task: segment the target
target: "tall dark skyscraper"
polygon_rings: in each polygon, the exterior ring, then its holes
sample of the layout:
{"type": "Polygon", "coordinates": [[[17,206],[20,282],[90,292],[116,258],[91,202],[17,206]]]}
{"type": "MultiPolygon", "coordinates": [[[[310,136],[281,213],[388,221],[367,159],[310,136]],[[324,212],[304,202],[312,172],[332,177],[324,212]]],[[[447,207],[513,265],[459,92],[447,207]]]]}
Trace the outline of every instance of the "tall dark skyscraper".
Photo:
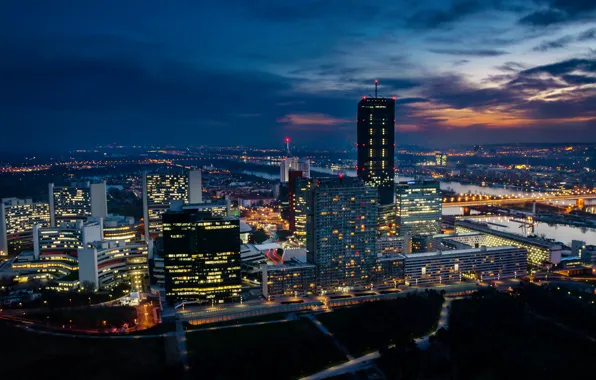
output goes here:
{"type": "Polygon", "coordinates": [[[240,298],[241,282],[239,219],[216,217],[207,212],[193,212],[189,210],[179,212],[169,211],[163,214],[163,242],[165,261],[165,272],[166,298],[171,302],[182,300],[209,300],[217,303],[240,298]]]}
{"type": "Polygon", "coordinates": [[[375,98],[365,97],[358,103],[357,137],[358,153],[358,162],[357,167],[358,177],[368,185],[377,188],[379,192],[379,201],[381,205],[391,204],[394,200],[394,184],[395,162],[394,158],[395,146],[395,98],[378,98],[375,90],[375,98]]]}

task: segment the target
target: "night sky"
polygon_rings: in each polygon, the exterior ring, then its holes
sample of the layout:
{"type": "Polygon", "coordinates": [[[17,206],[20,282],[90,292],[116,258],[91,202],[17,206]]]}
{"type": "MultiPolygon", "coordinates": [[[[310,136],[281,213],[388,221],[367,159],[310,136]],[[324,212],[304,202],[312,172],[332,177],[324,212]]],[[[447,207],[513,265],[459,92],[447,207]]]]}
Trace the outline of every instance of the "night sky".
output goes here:
{"type": "Polygon", "coordinates": [[[596,142],[596,0],[427,0],[282,0],[162,1],[141,0],[53,1],[4,1],[0,6],[0,150],[45,150],[83,148],[113,142],[121,144],[236,145],[281,147],[287,135],[296,143],[316,147],[347,147],[355,138],[357,103],[362,96],[374,94],[373,79],[380,79],[379,95],[397,97],[396,143],[443,147],[480,143],[523,142],[596,142]]]}

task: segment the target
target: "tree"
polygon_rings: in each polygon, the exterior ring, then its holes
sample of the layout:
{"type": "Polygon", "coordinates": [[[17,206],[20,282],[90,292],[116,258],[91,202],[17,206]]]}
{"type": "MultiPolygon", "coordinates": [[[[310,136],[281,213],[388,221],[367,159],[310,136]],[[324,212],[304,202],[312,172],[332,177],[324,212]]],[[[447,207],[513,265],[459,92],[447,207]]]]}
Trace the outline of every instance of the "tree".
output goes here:
{"type": "Polygon", "coordinates": [[[95,285],[93,282],[89,281],[83,281],[80,285],[80,286],[83,291],[83,292],[88,293],[94,292],[96,289],[95,285]]]}

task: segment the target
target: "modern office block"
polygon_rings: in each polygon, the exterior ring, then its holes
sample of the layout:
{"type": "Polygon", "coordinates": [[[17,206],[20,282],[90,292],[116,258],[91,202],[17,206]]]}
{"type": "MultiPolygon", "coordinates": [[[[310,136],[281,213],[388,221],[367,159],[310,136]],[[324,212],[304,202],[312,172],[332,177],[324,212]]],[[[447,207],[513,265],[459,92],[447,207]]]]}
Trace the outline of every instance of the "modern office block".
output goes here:
{"type": "Polygon", "coordinates": [[[140,227],[139,223],[135,221],[134,217],[114,216],[109,216],[103,220],[103,240],[114,241],[123,241],[127,243],[138,241],[140,240],[140,227]]]}
{"type": "Polygon", "coordinates": [[[357,171],[358,177],[369,186],[378,188],[380,204],[384,205],[394,203],[394,193],[395,161],[394,157],[395,147],[395,100],[390,98],[364,97],[358,104],[357,137],[357,145],[358,156],[357,171]]]}
{"type": "Polygon", "coordinates": [[[56,186],[52,183],[49,184],[49,198],[51,225],[55,226],[65,222],[85,221],[90,217],[94,217],[103,218],[107,217],[106,182],[93,184],[86,182],[80,183],[74,183],[69,186],[56,186]]]}
{"type": "Polygon", "coordinates": [[[500,280],[508,278],[523,277],[527,272],[527,249],[510,246],[503,246],[499,247],[484,247],[459,250],[442,251],[405,255],[404,268],[406,284],[415,286],[420,285],[443,284],[461,281],[465,279],[488,281],[489,280],[500,280]]]}
{"type": "Polygon", "coordinates": [[[213,216],[209,213],[187,211],[168,211],[163,216],[163,249],[164,253],[166,298],[171,302],[187,300],[196,300],[216,302],[223,302],[239,298],[241,289],[241,269],[239,219],[213,216]]]}
{"type": "Polygon", "coordinates": [[[546,264],[558,264],[561,260],[561,245],[549,242],[545,240],[534,238],[529,238],[515,234],[491,229],[488,225],[466,221],[456,221],[455,225],[457,233],[465,233],[474,232],[486,235],[485,243],[487,247],[513,246],[527,249],[528,266],[536,268],[544,266],[546,264]]]}
{"type": "Polygon", "coordinates": [[[377,255],[382,256],[400,254],[411,253],[412,247],[412,240],[410,235],[403,236],[377,237],[376,242],[376,249],[377,255]]]}
{"type": "Polygon", "coordinates": [[[196,170],[185,173],[145,173],[143,177],[143,203],[144,213],[145,235],[146,239],[150,237],[154,238],[162,235],[162,214],[166,212],[170,207],[170,203],[174,201],[181,201],[184,203],[202,203],[202,185],[201,172],[196,170]]]}
{"type": "Polygon", "coordinates": [[[296,218],[295,220],[297,203],[296,194],[296,189],[298,178],[304,178],[302,171],[297,171],[293,170],[289,172],[288,189],[288,205],[289,203],[288,212],[289,229],[292,233],[296,233],[296,218]]]}
{"type": "Polygon", "coordinates": [[[30,199],[4,198],[0,204],[0,256],[15,255],[24,250],[29,250],[33,248],[32,232],[33,226],[37,224],[45,228],[50,225],[49,203],[35,203],[30,199]]]}
{"type": "Polygon", "coordinates": [[[307,226],[307,215],[312,211],[311,196],[311,192],[312,180],[303,177],[293,179],[293,190],[292,203],[290,206],[293,212],[293,221],[294,235],[301,244],[306,244],[307,226]]]}
{"type": "Polygon", "coordinates": [[[434,181],[410,181],[406,182],[400,182],[396,187],[396,212],[397,222],[399,226],[400,235],[410,234],[415,235],[433,235],[441,233],[442,197],[439,183],[434,181]]]}
{"type": "Polygon", "coordinates": [[[86,248],[82,248],[78,250],[79,271],[79,280],[81,285],[85,286],[90,283],[94,289],[109,289],[121,283],[125,282],[130,283],[132,291],[146,291],[148,284],[148,252],[147,244],[141,243],[128,244],[122,241],[103,241],[101,242],[93,242],[86,248]]]}
{"type": "Polygon", "coordinates": [[[33,227],[33,240],[34,256],[38,259],[43,256],[65,253],[76,257],[76,252],[79,248],[83,248],[89,243],[103,240],[102,225],[100,221],[92,221],[86,222],[79,221],[63,223],[56,227],[41,227],[37,225],[33,227]]]}
{"type": "Polygon", "coordinates": [[[333,290],[344,287],[356,287],[370,285],[369,271],[377,257],[376,250],[376,244],[378,209],[378,190],[364,185],[358,178],[339,177],[314,180],[307,201],[310,205],[307,215],[307,262],[317,266],[317,283],[321,290],[333,290]]]}
{"type": "Polygon", "coordinates": [[[52,286],[52,290],[65,291],[71,290],[78,286],[78,251],[92,242],[102,240],[101,223],[97,221],[84,222],[78,221],[74,222],[64,223],[57,227],[42,227],[35,225],[32,232],[33,238],[33,251],[23,251],[12,264],[12,270],[17,273],[16,282],[26,282],[32,280],[46,281],[51,280],[61,280],[60,284],[52,286]]]}
{"type": "Polygon", "coordinates": [[[316,291],[316,266],[311,264],[303,263],[296,261],[292,261],[279,265],[264,265],[262,271],[262,293],[264,296],[281,295],[302,295],[308,293],[312,293],[316,291]]]}

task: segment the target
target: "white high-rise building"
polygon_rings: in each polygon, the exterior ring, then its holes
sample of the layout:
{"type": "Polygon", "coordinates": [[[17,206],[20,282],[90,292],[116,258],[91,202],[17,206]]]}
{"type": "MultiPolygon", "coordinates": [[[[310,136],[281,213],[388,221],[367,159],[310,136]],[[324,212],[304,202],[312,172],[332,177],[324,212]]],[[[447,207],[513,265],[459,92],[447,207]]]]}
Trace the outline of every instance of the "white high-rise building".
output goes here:
{"type": "Polygon", "coordinates": [[[280,169],[280,182],[285,183],[289,182],[289,172],[292,170],[296,170],[301,171],[304,178],[310,178],[310,159],[304,158],[305,159],[300,159],[297,157],[292,156],[287,158],[281,162],[280,169]]]}
{"type": "Polygon", "coordinates": [[[81,183],[74,183],[69,186],[56,186],[52,183],[49,184],[49,194],[50,216],[51,225],[54,226],[64,222],[75,222],[80,220],[85,221],[90,217],[104,218],[107,217],[106,182],[91,184],[88,182],[81,183]]]}
{"type": "Polygon", "coordinates": [[[187,173],[178,174],[148,173],[144,173],[143,196],[143,200],[145,231],[145,238],[162,235],[162,214],[170,208],[171,201],[181,201],[186,204],[202,203],[202,178],[200,170],[194,170],[187,173]]]}

